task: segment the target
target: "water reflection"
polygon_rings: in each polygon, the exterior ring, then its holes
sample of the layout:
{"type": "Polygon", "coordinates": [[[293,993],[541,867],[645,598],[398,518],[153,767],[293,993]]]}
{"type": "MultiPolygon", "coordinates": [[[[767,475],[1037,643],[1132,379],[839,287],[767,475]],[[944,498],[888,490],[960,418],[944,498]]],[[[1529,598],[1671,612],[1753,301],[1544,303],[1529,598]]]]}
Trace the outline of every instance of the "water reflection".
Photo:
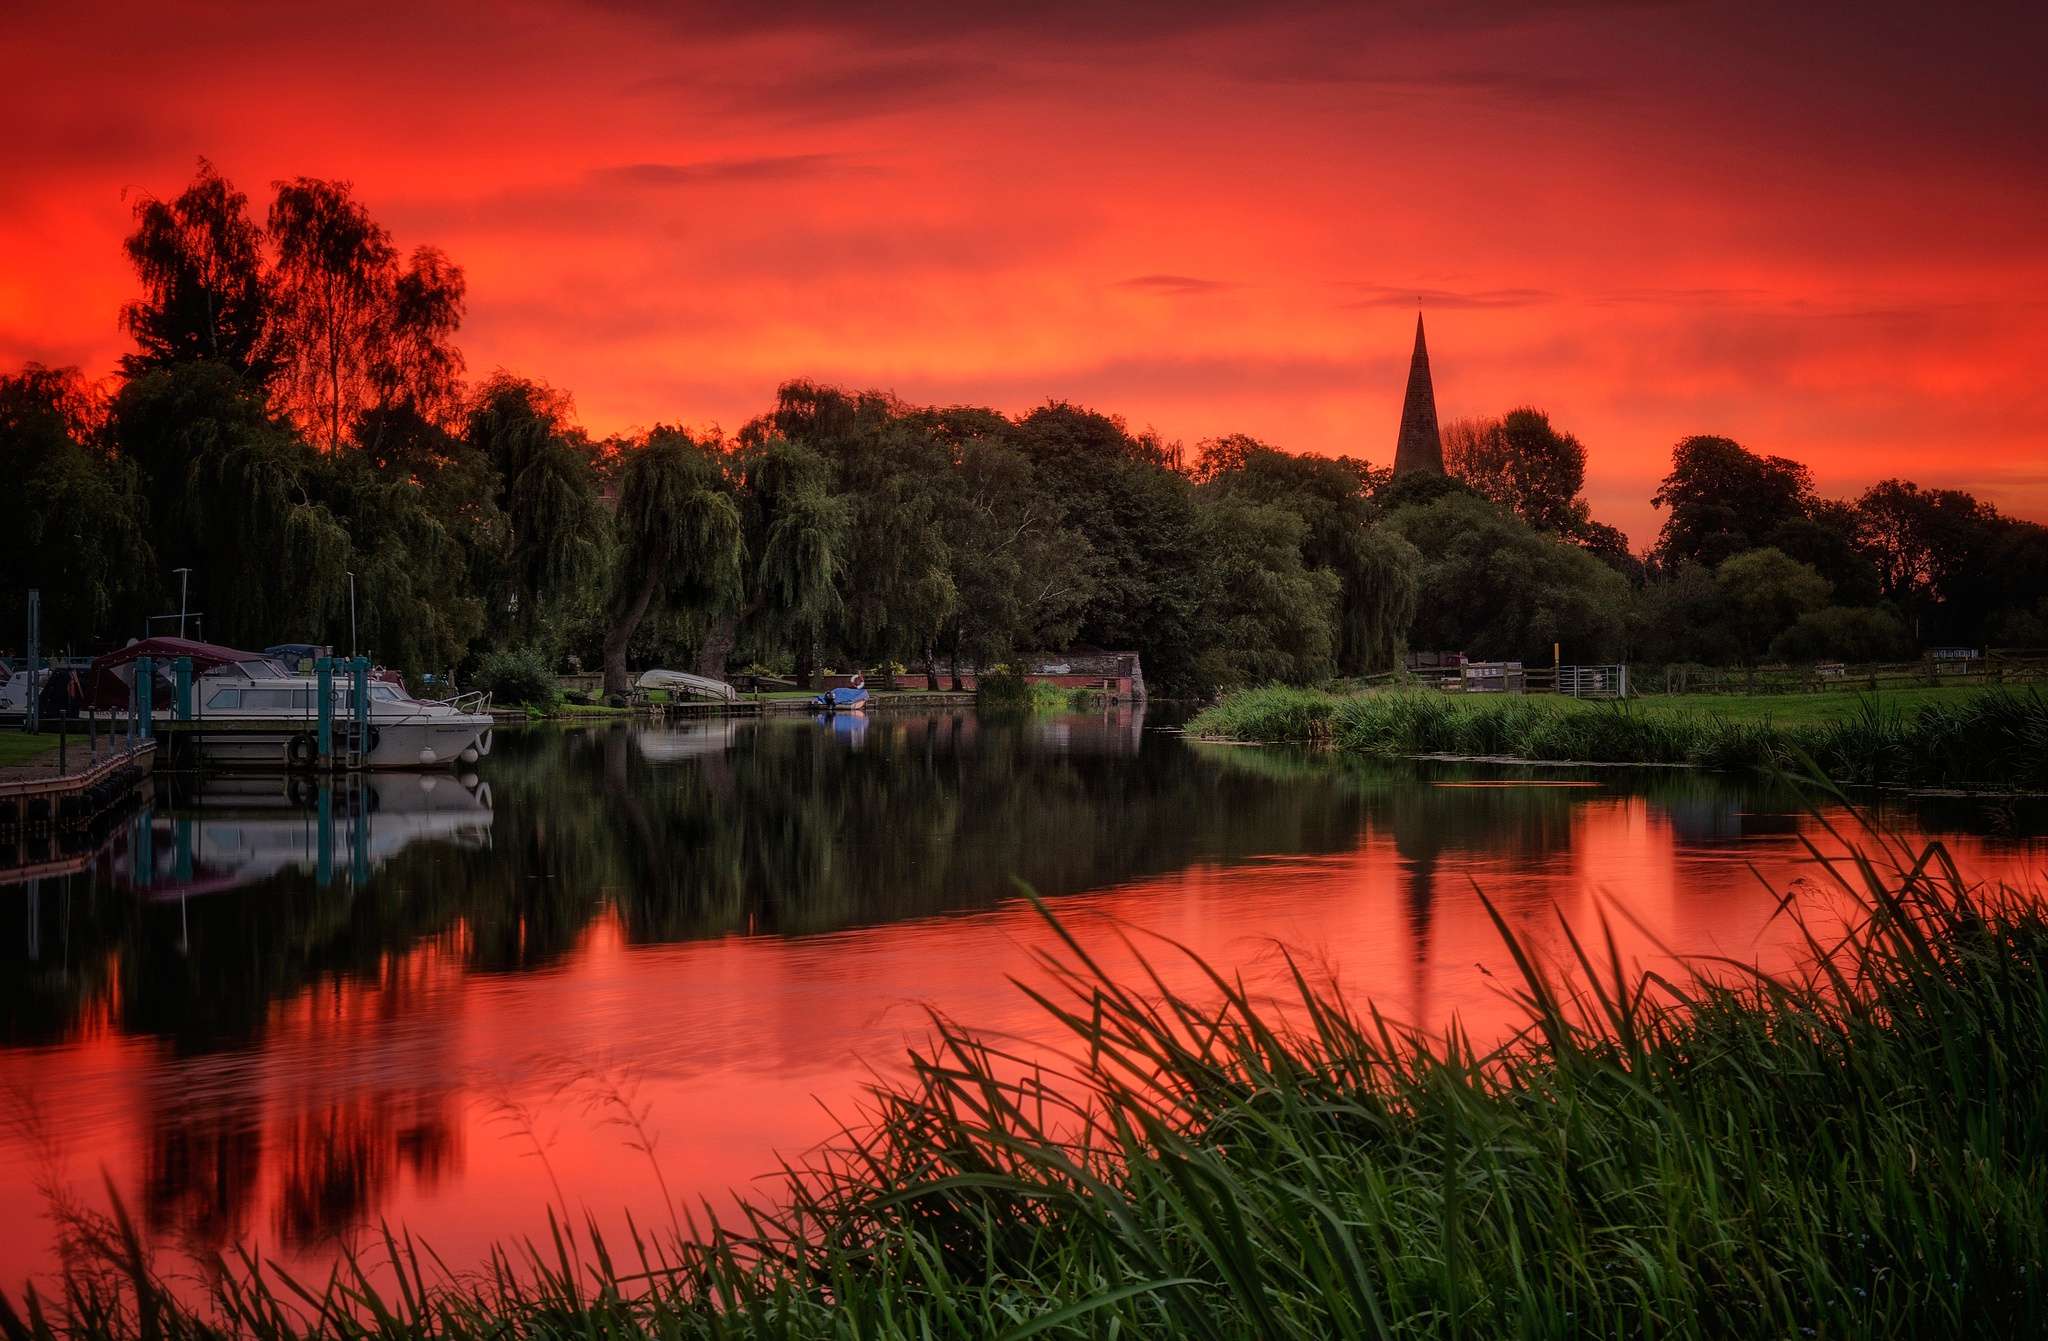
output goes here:
{"type": "MultiPolygon", "coordinates": [[[[1799,795],[1676,770],[1596,774],[1397,763],[1182,743],[1129,709],[1099,716],[999,721],[946,713],[504,731],[480,778],[405,775],[320,787],[305,779],[170,780],[74,877],[0,888],[0,1059],[20,1121],[0,1130],[0,1204],[32,1205],[42,1185],[89,1185],[104,1164],[161,1238],[214,1247],[250,1235],[306,1252],[385,1216],[407,1220],[453,1257],[535,1217],[556,1176],[596,1209],[644,1204],[645,1165],[562,1099],[564,1066],[628,1065],[660,1100],[679,1186],[715,1195],[825,1131],[809,1096],[843,1097],[900,1050],[914,1000],[1022,1034],[1034,1027],[1003,975],[1026,970],[1035,926],[1015,901],[1020,879],[1082,919],[1105,913],[1182,938],[1225,964],[1256,965],[1274,938],[1321,953],[1396,1015],[1423,1022],[1486,1009],[1494,989],[1477,966],[1495,951],[1475,881],[1521,926],[1586,915],[1588,889],[1611,890],[1680,950],[1741,950],[1776,906],[1748,868],[1794,880],[1815,823],[1799,795]]],[[[1928,801],[1895,804],[1899,823],[1951,834],[1982,870],[2019,872],[2038,857],[2037,811],[1928,801]]],[[[0,1226],[0,1277],[17,1277],[45,1252],[46,1225],[0,1226]]]]}

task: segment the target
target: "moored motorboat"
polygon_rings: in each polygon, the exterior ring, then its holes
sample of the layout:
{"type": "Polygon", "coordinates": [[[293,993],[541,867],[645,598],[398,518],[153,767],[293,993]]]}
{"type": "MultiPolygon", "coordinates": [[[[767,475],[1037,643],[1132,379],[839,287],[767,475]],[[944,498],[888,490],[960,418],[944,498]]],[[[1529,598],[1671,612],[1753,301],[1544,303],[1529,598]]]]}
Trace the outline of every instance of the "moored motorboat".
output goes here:
{"type": "MultiPolygon", "coordinates": [[[[186,663],[192,674],[188,720],[179,726],[203,763],[221,767],[300,768],[320,765],[320,675],[293,673],[262,654],[169,638],[139,642],[93,662],[91,698],[95,707],[122,711],[135,696],[132,688],[139,659],[149,657],[156,668],[155,714],[177,711],[161,680],[165,666],[186,663]]],[[[441,703],[414,699],[386,673],[367,673],[367,705],[358,715],[352,675],[343,670],[330,675],[327,688],[330,760],[373,769],[429,768],[474,761],[491,750],[493,720],[481,694],[441,703]]]]}
{"type": "Polygon", "coordinates": [[[828,712],[850,712],[863,710],[870,696],[864,687],[855,686],[830,689],[813,698],[813,704],[828,712]]]}

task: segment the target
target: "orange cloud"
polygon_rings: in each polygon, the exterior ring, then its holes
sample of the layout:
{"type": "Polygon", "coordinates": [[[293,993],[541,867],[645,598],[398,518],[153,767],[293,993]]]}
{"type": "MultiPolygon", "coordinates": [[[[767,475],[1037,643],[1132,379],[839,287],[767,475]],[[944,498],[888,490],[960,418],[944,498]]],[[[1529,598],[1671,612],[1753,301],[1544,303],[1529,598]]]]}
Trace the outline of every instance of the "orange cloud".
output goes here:
{"type": "Polygon", "coordinates": [[[2030,67],[2038,16],[1764,6],[1278,6],[1248,17],[1220,5],[1020,6],[985,15],[920,1],[859,7],[582,4],[270,7],[225,2],[174,16],[134,3],[23,13],[0,63],[0,106],[14,130],[0,160],[0,362],[71,362],[104,374],[125,346],[114,313],[133,288],[119,251],[134,191],[174,192],[202,152],[254,197],[282,175],[345,176],[404,245],[438,243],[469,269],[471,368],[514,367],[570,389],[596,431],[667,421],[737,425],[795,374],[1019,411],[1050,396],[1078,399],[1185,441],[1240,430],[1290,448],[1391,458],[1413,302],[1423,301],[1445,417],[1539,404],[1590,445],[1595,508],[1645,543],[1659,521],[1646,502],[1678,436],[1714,431],[1811,462],[1825,488],[1844,493],[1893,474],[1974,488],[2017,514],[2048,518],[2048,243],[2048,98],[2030,67]]]}

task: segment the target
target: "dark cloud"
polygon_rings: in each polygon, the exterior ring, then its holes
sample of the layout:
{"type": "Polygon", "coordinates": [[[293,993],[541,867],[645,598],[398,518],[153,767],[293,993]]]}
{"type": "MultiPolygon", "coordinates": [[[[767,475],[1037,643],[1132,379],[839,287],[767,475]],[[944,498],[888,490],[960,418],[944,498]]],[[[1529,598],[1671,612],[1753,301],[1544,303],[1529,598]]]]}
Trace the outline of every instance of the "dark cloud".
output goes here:
{"type": "Polygon", "coordinates": [[[949,53],[914,55],[892,51],[873,55],[846,49],[787,68],[740,67],[666,75],[639,82],[638,90],[786,123],[829,122],[898,113],[995,93],[1015,91],[1015,80],[998,80],[1003,67],[996,61],[949,53]]]}
{"type": "Polygon", "coordinates": [[[1214,293],[1238,287],[1235,283],[1187,276],[1166,274],[1150,274],[1117,281],[1111,287],[1121,289],[1175,296],[1191,296],[1214,293]]]}
{"type": "Polygon", "coordinates": [[[1548,291],[1532,289],[1501,289],[1464,292],[1444,289],[1404,288],[1379,285],[1354,284],[1341,286],[1363,296],[1339,306],[1345,310],[1411,306],[1419,303],[1426,309],[1491,309],[1532,307],[1556,301],[1556,295],[1548,291]]]}
{"type": "Polygon", "coordinates": [[[660,188],[757,183],[778,183],[841,176],[879,176],[883,170],[842,153],[811,153],[714,160],[682,164],[638,163],[594,170],[590,175],[593,184],[660,188]]]}

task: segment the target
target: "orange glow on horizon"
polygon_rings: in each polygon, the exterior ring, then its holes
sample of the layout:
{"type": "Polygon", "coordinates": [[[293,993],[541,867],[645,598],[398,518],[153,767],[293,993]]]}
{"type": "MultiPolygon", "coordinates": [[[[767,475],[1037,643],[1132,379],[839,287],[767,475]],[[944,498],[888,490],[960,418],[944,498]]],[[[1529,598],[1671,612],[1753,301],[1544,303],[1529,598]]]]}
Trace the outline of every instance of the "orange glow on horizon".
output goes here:
{"type": "Polygon", "coordinates": [[[1889,475],[1973,490],[2016,515],[2048,520],[2048,181],[2039,172],[2048,113],[2017,22],[1912,10],[1785,13],[1767,6],[1471,11],[1280,6],[1240,20],[1198,5],[1101,13],[1054,3],[989,18],[903,0],[844,17],[828,6],[777,7],[773,20],[698,7],[532,3],[276,10],[230,3],[176,16],[122,3],[21,13],[0,60],[10,140],[0,159],[0,367],[35,360],[106,374],[126,346],[115,315],[135,289],[120,250],[135,192],[175,193],[204,153],[261,208],[271,179],[301,174],[346,178],[402,245],[440,244],[469,272],[471,373],[507,366],[571,391],[594,433],[667,422],[737,427],[793,375],[889,389],[916,403],[988,403],[1015,414],[1054,396],[1118,414],[1187,442],[1239,430],[1286,448],[1391,459],[1415,300],[1423,300],[1443,419],[1538,404],[1591,447],[1593,507],[1643,546],[1659,524],[1647,501],[1678,437],[1710,431],[1810,463],[1824,491],[1846,495],[1889,475]]]}

